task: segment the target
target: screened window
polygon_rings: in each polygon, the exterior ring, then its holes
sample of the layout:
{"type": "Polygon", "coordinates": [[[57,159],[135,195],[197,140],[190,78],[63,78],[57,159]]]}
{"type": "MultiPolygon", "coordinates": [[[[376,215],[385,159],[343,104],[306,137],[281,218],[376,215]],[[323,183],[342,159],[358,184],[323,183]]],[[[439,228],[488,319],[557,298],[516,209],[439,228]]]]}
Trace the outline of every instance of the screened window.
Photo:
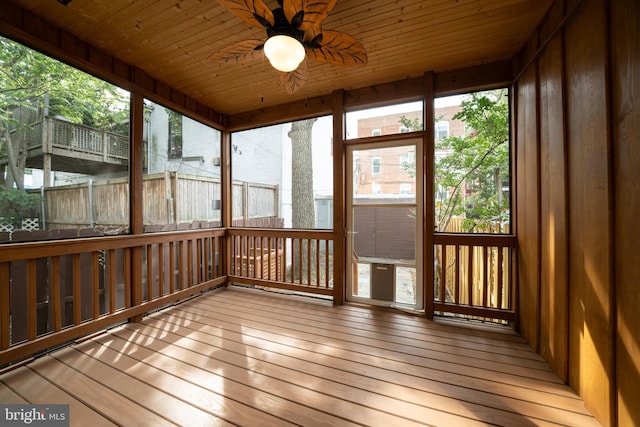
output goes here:
{"type": "Polygon", "coordinates": [[[353,139],[397,134],[422,130],[423,102],[411,102],[347,112],[345,120],[346,124],[346,139],[353,139]]]}
{"type": "Polygon", "coordinates": [[[332,117],[320,117],[233,133],[231,138],[232,150],[232,178],[233,226],[244,227],[315,229],[327,228],[332,224],[333,202],[332,117]]]}
{"type": "Polygon", "coordinates": [[[436,117],[447,117],[448,121],[440,121],[435,124],[438,133],[442,132],[442,137],[436,140],[434,169],[435,187],[435,226],[437,231],[446,232],[489,233],[510,233],[510,163],[508,89],[492,90],[436,99],[435,104],[436,117]],[[445,137],[445,122],[447,133],[445,137]]]}
{"type": "Polygon", "coordinates": [[[145,99],[145,128],[143,134],[144,157],[146,164],[143,182],[143,221],[146,232],[181,229],[221,227],[221,193],[220,156],[221,133],[217,130],[152,101],[145,99]]]}
{"type": "Polygon", "coordinates": [[[5,183],[0,190],[0,241],[19,241],[129,233],[129,93],[120,88],[0,36],[0,122],[8,132],[0,153],[0,165],[5,183]],[[19,153],[25,153],[27,157],[22,160],[19,153]],[[11,149],[15,156],[8,156],[11,149]]]}

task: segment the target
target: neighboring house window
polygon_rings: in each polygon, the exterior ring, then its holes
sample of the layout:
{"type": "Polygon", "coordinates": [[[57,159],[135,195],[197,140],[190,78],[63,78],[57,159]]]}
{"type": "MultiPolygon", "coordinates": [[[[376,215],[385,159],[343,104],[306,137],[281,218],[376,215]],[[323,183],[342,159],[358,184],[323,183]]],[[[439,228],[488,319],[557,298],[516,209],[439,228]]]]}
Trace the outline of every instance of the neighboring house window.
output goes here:
{"type": "Polygon", "coordinates": [[[376,157],[372,158],[372,174],[375,175],[380,175],[381,173],[381,158],[379,157],[376,157]]]}
{"type": "Polygon", "coordinates": [[[381,136],[382,134],[382,133],[381,129],[377,128],[379,129],[372,129],[372,136],[381,136]]]}
{"type": "Polygon", "coordinates": [[[399,165],[401,169],[405,170],[410,168],[415,167],[415,157],[414,153],[411,151],[408,153],[399,155],[399,165]]]}
{"type": "Polygon", "coordinates": [[[168,132],[169,136],[168,147],[168,159],[178,159],[182,157],[182,115],[174,111],[168,110],[168,132]]]}
{"type": "Polygon", "coordinates": [[[447,121],[440,121],[436,123],[435,136],[437,141],[448,137],[449,135],[449,122],[447,121]]]}
{"type": "Polygon", "coordinates": [[[400,194],[412,194],[412,184],[410,183],[401,183],[400,186],[400,194]]]}

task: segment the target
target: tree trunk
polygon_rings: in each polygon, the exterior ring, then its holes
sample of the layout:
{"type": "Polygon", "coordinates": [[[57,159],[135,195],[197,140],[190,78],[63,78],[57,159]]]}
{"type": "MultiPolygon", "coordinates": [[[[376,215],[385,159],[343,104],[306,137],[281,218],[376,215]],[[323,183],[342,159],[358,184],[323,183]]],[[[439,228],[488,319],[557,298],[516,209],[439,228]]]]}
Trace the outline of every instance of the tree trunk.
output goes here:
{"type": "Polygon", "coordinates": [[[316,118],[293,122],[291,130],[288,135],[291,139],[292,143],[292,228],[311,229],[315,228],[315,215],[313,187],[312,148],[312,129],[313,125],[317,119],[316,118]]]}
{"type": "MultiPolygon", "coordinates": [[[[292,227],[296,229],[315,229],[315,216],[312,157],[312,128],[317,118],[304,120],[293,122],[291,130],[288,134],[292,142],[292,227]]],[[[302,282],[308,278],[307,264],[314,265],[315,253],[315,245],[311,249],[311,260],[307,260],[309,251],[305,244],[300,248],[300,241],[295,241],[292,258],[295,268],[295,275],[294,279],[302,282]],[[302,272],[298,267],[302,260],[302,272]]]]}

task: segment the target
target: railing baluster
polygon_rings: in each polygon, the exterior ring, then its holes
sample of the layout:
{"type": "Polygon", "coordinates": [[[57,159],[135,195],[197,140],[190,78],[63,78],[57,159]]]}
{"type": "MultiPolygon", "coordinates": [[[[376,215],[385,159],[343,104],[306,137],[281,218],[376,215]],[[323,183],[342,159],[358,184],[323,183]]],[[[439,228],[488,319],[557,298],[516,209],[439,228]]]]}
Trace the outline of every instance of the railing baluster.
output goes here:
{"type": "Polygon", "coordinates": [[[173,294],[176,290],[176,251],[176,247],[175,242],[171,241],[169,244],[169,292],[173,294]]]}
{"type": "Polygon", "coordinates": [[[37,294],[36,259],[29,259],[27,263],[27,331],[29,340],[34,340],[37,336],[37,294]]]}
{"type": "Polygon", "coordinates": [[[245,255],[245,251],[244,250],[246,237],[242,236],[238,238],[240,239],[239,246],[239,255],[240,275],[244,276],[248,275],[248,270],[247,266],[244,259],[245,255]]]}
{"type": "Polygon", "coordinates": [[[257,278],[258,278],[258,261],[260,258],[256,241],[256,237],[252,236],[250,239],[250,246],[249,248],[253,250],[253,257],[252,261],[253,267],[253,273],[252,277],[257,278]]]}
{"type": "Polygon", "coordinates": [[[316,275],[316,286],[320,288],[320,241],[319,239],[315,239],[316,244],[315,248],[316,258],[316,269],[315,267],[316,275]]]}
{"type": "Polygon", "coordinates": [[[446,295],[446,288],[447,276],[446,272],[447,256],[446,257],[447,251],[447,245],[442,244],[441,249],[441,268],[440,297],[442,302],[447,302],[446,295]]]}
{"type": "Polygon", "coordinates": [[[125,299],[124,304],[125,308],[131,307],[132,299],[131,271],[132,270],[131,261],[131,248],[125,248],[124,253],[124,289],[125,299]]]}
{"type": "Polygon", "coordinates": [[[183,290],[185,287],[185,283],[187,279],[185,270],[184,249],[185,242],[182,239],[178,244],[178,272],[179,276],[178,287],[179,290],[183,290]]]}
{"type": "Polygon", "coordinates": [[[474,265],[473,262],[474,256],[473,246],[467,246],[468,255],[467,274],[468,276],[467,281],[468,305],[473,305],[473,270],[474,265]]]}
{"type": "Polygon", "coordinates": [[[116,282],[115,255],[116,251],[114,249],[110,249],[107,251],[106,258],[107,261],[106,266],[108,272],[109,281],[108,279],[109,292],[109,313],[112,314],[116,311],[116,282]]]}
{"type": "Polygon", "coordinates": [[[164,294],[164,243],[159,243],[157,246],[157,267],[158,285],[157,283],[158,291],[158,297],[162,297],[164,294]]]}
{"type": "Polygon", "coordinates": [[[455,289],[454,300],[455,304],[460,304],[460,245],[456,244],[455,247],[455,280],[454,291],[455,289]]]}
{"type": "Polygon", "coordinates": [[[498,246],[497,253],[497,308],[502,309],[503,307],[503,264],[502,266],[503,260],[503,254],[504,248],[498,246]]]}
{"type": "Polygon", "coordinates": [[[186,286],[187,288],[193,285],[195,282],[194,276],[195,274],[193,265],[194,261],[194,252],[193,245],[194,243],[192,239],[188,239],[187,242],[187,281],[186,286]]]}
{"type": "Polygon", "coordinates": [[[10,346],[11,327],[10,316],[10,287],[11,285],[9,269],[9,262],[2,262],[0,265],[0,350],[4,350],[10,346]]]}
{"type": "Polygon", "coordinates": [[[298,240],[298,254],[299,274],[298,272],[299,278],[299,284],[303,285],[303,239],[301,238],[296,240],[298,240]]]}
{"type": "Polygon", "coordinates": [[[72,258],[72,265],[73,273],[72,277],[73,283],[73,317],[74,325],[79,325],[82,321],[82,314],[81,273],[81,261],[80,254],[74,254],[72,258]]]}
{"type": "Polygon", "coordinates": [[[151,301],[153,298],[153,245],[148,244],[150,245],[146,245],[146,283],[147,297],[147,301],[151,301]]]}
{"type": "Polygon", "coordinates": [[[488,250],[487,246],[482,246],[483,254],[483,281],[482,302],[482,306],[487,307],[488,296],[489,288],[488,277],[489,277],[488,273],[489,265],[488,250]]]}
{"type": "Polygon", "coordinates": [[[50,283],[50,300],[53,322],[53,330],[56,332],[60,331],[62,327],[61,294],[60,289],[60,259],[56,255],[50,258],[51,262],[50,283]]]}
{"type": "Polygon", "coordinates": [[[100,274],[99,252],[95,250],[92,254],[92,267],[91,271],[92,283],[93,309],[93,314],[92,318],[97,319],[100,315],[100,291],[99,287],[100,283],[100,274]]]}
{"type": "MultiPolygon", "coordinates": [[[[265,238],[261,237],[260,241],[263,248],[264,248],[265,243],[266,241],[266,246],[267,268],[267,279],[271,280],[273,279],[272,272],[272,264],[271,266],[272,258],[272,252],[267,238],[265,238]]],[[[263,252],[264,254],[264,249],[263,252]]]]}
{"type": "Polygon", "coordinates": [[[328,238],[327,240],[324,240],[325,244],[325,287],[329,289],[329,276],[330,266],[329,261],[330,255],[329,257],[330,251],[330,246],[328,238]]]}
{"type": "Polygon", "coordinates": [[[307,283],[310,287],[312,283],[311,279],[312,267],[312,257],[311,244],[312,240],[310,239],[305,239],[307,250],[307,263],[306,261],[307,269],[307,283]]]}

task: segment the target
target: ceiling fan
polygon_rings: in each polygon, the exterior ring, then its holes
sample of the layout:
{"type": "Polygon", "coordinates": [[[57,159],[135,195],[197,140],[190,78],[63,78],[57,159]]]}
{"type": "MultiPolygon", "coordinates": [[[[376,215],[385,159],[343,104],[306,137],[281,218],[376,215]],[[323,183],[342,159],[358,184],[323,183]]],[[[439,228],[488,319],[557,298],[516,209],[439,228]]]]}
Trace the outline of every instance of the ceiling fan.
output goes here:
{"type": "Polygon", "coordinates": [[[217,0],[222,5],[250,25],[266,30],[266,39],[249,39],[235,43],[212,54],[208,59],[213,62],[224,63],[240,63],[258,59],[264,52],[273,67],[280,71],[280,79],[288,93],[294,93],[303,85],[309,72],[304,61],[306,56],[319,62],[340,65],[366,65],[367,55],[363,45],[351,35],[334,30],[322,29],[321,24],[335,6],[337,0],[278,0],[279,7],[272,10],[265,4],[264,0],[217,0]]]}

